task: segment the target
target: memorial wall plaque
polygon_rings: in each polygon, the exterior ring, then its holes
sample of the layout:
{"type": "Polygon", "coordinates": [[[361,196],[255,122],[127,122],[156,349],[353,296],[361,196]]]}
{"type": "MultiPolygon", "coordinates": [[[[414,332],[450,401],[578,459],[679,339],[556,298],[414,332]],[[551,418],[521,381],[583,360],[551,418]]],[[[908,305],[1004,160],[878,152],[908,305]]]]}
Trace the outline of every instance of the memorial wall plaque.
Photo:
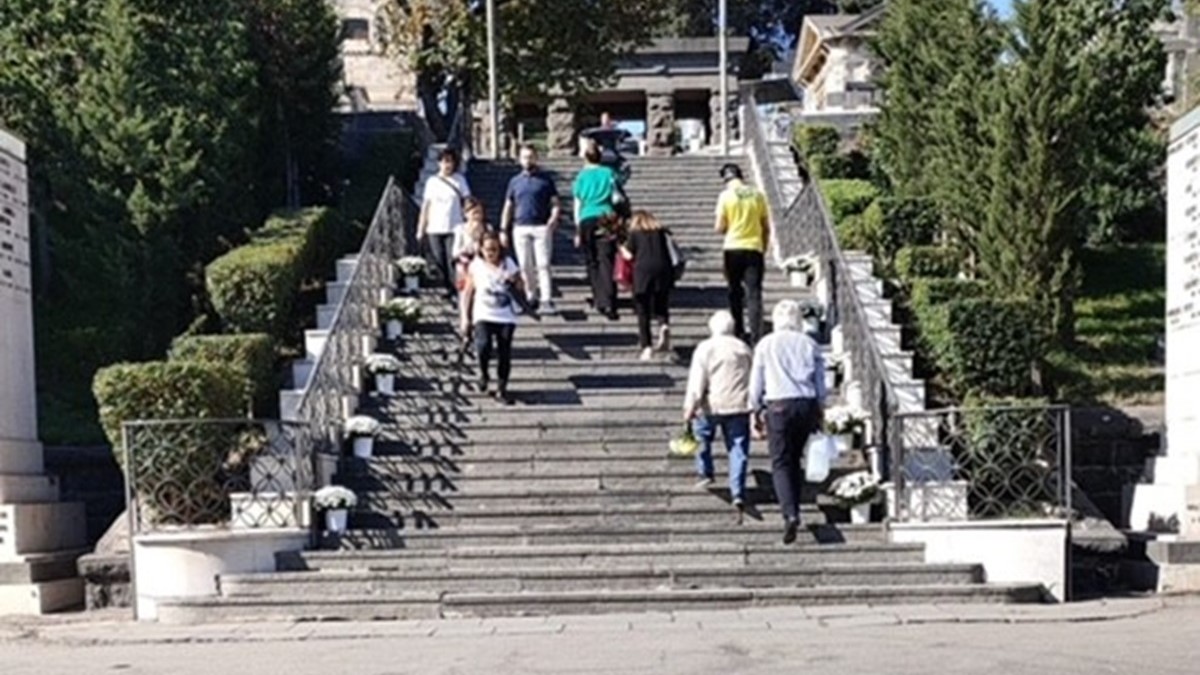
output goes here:
{"type": "Polygon", "coordinates": [[[1173,128],[1168,157],[1168,207],[1166,323],[1167,351],[1166,374],[1166,411],[1169,454],[1200,451],[1200,371],[1200,109],[1187,116],[1173,128]]]}

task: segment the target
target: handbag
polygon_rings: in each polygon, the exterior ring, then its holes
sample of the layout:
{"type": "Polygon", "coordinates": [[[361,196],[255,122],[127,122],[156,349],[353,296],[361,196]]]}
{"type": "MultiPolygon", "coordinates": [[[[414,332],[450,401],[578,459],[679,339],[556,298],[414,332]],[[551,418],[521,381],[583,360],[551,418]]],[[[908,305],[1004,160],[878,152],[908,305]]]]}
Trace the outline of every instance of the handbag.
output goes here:
{"type": "Polygon", "coordinates": [[[622,290],[628,290],[632,288],[633,284],[633,265],[632,261],[625,258],[619,251],[614,259],[613,280],[622,290]]]}
{"type": "Polygon", "coordinates": [[[674,277],[676,281],[680,280],[683,276],[686,269],[687,260],[685,255],[672,236],[669,232],[664,231],[664,235],[674,277]]]}
{"type": "Polygon", "coordinates": [[[824,433],[818,432],[810,435],[805,447],[805,477],[807,482],[818,483],[822,482],[828,478],[832,464],[839,454],[836,441],[833,437],[824,433]]]}
{"type": "Polygon", "coordinates": [[[670,457],[683,458],[689,458],[695,456],[699,449],[700,445],[699,441],[696,437],[690,424],[685,422],[681,431],[678,435],[671,439],[669,444],[668,453],[670,457]]]}

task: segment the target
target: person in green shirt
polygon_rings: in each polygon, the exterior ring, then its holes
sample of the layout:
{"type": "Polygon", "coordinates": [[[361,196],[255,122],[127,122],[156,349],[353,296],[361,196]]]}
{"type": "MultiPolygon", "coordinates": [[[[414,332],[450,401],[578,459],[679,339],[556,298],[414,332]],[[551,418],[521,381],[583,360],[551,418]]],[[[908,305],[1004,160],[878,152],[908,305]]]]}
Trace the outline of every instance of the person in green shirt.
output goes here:
{"type": "Polygon", "coordinates": [[[616,304],[616,285],[612,274],[618,246],[617,236],[611,225],[615,220],[614,197],[617,193],[616,177],[611,169],[601,165],[602,154],[598,146],[592,142],[584,152],[585,166],[578,174],[573,184],[574,214],[577,231],[575,247],[584,249],[589,280],[593,291],[593,303],[596,311],[611,320],[618,319],[616,304]]]}

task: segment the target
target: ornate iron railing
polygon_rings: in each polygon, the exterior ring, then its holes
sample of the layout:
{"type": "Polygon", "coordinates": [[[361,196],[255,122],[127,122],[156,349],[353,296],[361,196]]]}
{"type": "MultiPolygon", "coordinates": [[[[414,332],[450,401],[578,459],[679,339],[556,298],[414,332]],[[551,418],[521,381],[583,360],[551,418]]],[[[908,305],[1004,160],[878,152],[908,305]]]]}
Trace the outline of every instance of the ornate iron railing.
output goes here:
{"type": "Polygon", "coordinates": [[[393,260],[411,249],[416,216],[413,201],[390,179],[381,198],[359,253],[355,268],[336,307],[323,347],[313,367],[296,409],[295,419],[309,422],[316,436],[315,451],[333,455],[339,452],[341,424],[353,411],[360,389],[361,366],[373,347],[380,330],[377,308],[394,284],[393,260]]]}
{"type": "Polygon", "coordinates": [[[1068,406],[995,406],[980,408],[960,408],[900,414],[892,418],[890,446],[892,465],[889,513],[894,520],[907,521],[1025,518],[1071,518],[1071,479],[1072,439],[1068,406]]]}
{"type": "Polygon", "coordinates": [[[816,183],[803,185],[795,199],[788,200],[780,178],[773,165],[772,147],[761,119],[756,93],[753,88],[746,88],[744,97],[750,107],[745,114],[745,130],[749,151],[754,154],[774,217],[774,235],[782,258],[811,253],[819,257],[820,271],[818,277],[828,290],[828,303],[826,307],[826,328],[840,327],[854,380],[861,386],[864,405],[871,421],[868,444],[882,448],[886,446],[888,421],[899,409],[898,397],[887,375],[886,363],[870,323],[866,307],[859,292],[859,284],[875,284],[869,273],[864,278],[856,278],[837,240],[832,217],[816,183]]]}
{"type": "Polygon", "coordinates": [[[308,523],[307,499],[314,488],[313,438],[308,424],[261,420],[182,419],[126,422],[123,426],[123,458],[131,534],[209,527],[240,529],[303,527],[308,523]]]}

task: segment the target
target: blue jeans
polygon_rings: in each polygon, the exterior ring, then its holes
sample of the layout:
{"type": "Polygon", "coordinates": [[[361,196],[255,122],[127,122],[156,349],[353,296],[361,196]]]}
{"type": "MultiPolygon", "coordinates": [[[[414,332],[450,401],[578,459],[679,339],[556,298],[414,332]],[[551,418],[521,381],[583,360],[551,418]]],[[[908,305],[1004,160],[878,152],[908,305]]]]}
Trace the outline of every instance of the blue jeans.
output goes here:
{"type": "Polygon", "coordinates": [[[704,477],[713,478],[714,472],[712,446],[717,430],[720,429],[729,455],[729,486],[732,499],[744,499],[750,440],[750,414],[736,414],[734,415],[714,415],[697,417],[693,423],[693,430],[700,443],[700,449],[696,458],[697,472],[704,477]]]}

